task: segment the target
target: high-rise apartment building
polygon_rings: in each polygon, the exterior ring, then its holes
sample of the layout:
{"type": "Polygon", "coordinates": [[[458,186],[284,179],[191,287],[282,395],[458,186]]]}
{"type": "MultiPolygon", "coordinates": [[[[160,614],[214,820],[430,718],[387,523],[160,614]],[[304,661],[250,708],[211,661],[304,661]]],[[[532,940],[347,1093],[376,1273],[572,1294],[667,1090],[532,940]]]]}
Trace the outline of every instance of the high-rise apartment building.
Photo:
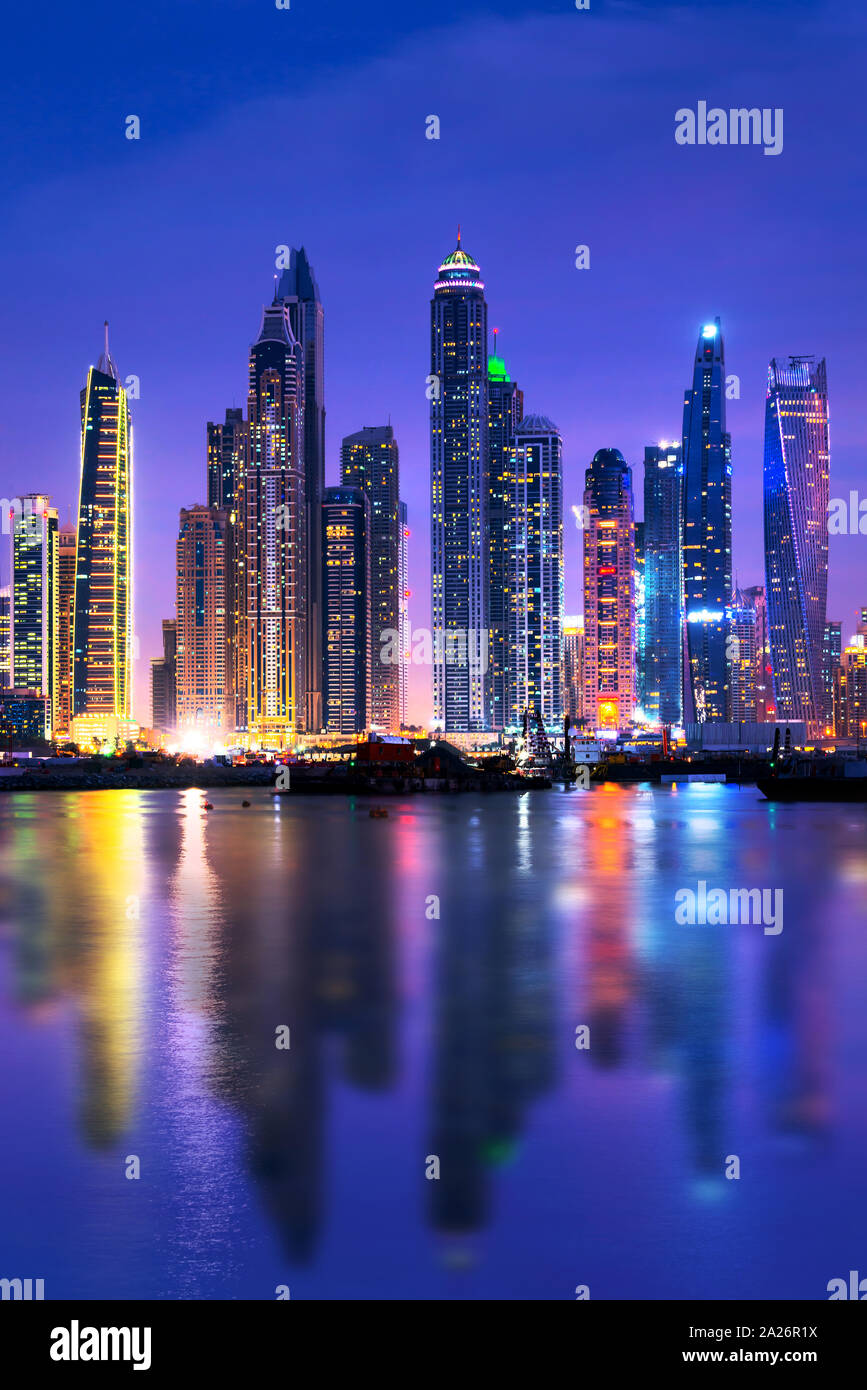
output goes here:
{"type": "Polygon", "coordinates": [[[682,448],[680,444],[664,442],[644,449],[644,710],[650,722],[673,726],[681,723],[683,712],[683,653],[682,448]]]}
{"type": "MultiPolygon", "coordinates": [[[[325,489],[322,505],[323,613],[324,694],[325,726],[330,733],[360,733],[369,727],[372,695],[371,629],[372,625],[371,545],[372,523],[369,496],[362,486],[344,485],[325,489]]],[[[397,626],[382,653],[398,671],[401,653],[397,626]]]]}
{"type": "Polygon", "coordinates": [[[565,616],[564,621],[564,714],[568,715],[574,726],[584,719],[584,616],[565,616]]]}
{"type": "Polygon", "coordinates": [[[593,729],[620,730],[631,722],[635,706],[634,505],[631,470],[620,452],[611,448],[598,451],[586,471],[584,499],[587,521],[584,531],[584,613],[585,635],[584,676],[584,716],[593,729]]]}
{"type": "Polygon", "coordinates": [[[58,664],[57,689],[54,718],[56,735],[68,737],[71,731],[72,710],[73,650],[73,629],[77,552],[77,535],[74,527],[61,527],[58,534],[57,642],[58,664]]]}
{"type": "Polygon", "coordinates": [[[162,627],[163,655],[151,661],[151,721],[153,729],[164,734],[175,732],[177,725],[177,619],[163,619],[162,627]]]}
{"type": "Polygon", "coordinates": [[[225,732],[233,730],[234,712],[232,635],[233,533],[226,510],[201,505],[181,510],[177,545],[176,714],[178,731],[225,732]]]}
{"type": "Polygon", "coordinates": [[[492,729],[503,730],[510,721],[509,672],[511,593],[514,565],[514,508],[515,502],[514,447],[515,431],[523,416],[523,393],[508,374],[504,360],[497,355],[496,330],[494,351],[488,360],[488,448],[489,470],[488,529],[490,572],[489,578],[490,676],[490,720],[492,729]]]}
{"type": "Polygon", "coordinates": [[[520,727],[525,711],[540,713],[544,725],[554,728],[563,718],[563,601],[562,441],[556,426],[547,416],[524,416],[515,429],[511,469],[514,476],[513,522],[511,529],[511,577],[509,585],[509,639],[506,726],[520,727]]]}
{"type": "Polygon", "coordinates": [[[58,589],[58,518],[56,509],[50,506],[48,496],[30,494],[12,500],[10,517],[11,561],[10,651],[11,657],[10,688],[35,693],[47,700],[45,737],[52,738],[59,690],[57,611],[58,589]]]}

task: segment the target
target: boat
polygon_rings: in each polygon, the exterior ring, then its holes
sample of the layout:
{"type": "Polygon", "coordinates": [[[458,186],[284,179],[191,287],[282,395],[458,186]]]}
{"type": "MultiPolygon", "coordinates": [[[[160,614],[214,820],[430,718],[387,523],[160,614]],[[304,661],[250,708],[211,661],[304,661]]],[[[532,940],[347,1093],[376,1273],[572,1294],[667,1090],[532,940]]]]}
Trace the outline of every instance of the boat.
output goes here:
{"type": "Polygon", "coordinates": [[[867,803],[867,758],[838,756],[823,758],[794,757],[757,778],[757,787],[770,802],[830,802],[867,803]]]}

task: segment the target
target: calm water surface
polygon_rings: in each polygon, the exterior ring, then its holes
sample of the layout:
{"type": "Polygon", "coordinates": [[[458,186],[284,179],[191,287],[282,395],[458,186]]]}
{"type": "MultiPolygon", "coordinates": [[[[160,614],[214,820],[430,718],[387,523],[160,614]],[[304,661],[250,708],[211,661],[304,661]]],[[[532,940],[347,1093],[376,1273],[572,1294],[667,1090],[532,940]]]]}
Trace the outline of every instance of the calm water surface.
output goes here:
{"type": "Polygon", "coordinates": [[[608,788],[390,802],[388,820],[369,818],[369,800],[272,798],[260,790],[211,792],[212,812],[199,791],[11,794],[0,797],[0,1028],[4,1138],[0,1154],[0,1277],[45,1277],[47,1298],[272,1298],[283,1283],[295,1298],[570,1298],[585,1283],[593,1298],[826,1298],[827,1280],[867,1266],[864,1171],[867,1157],[867,808],[767,805],[753,788],[608,788]],[[755,925],[688,927],[674,922],[675,891],[701,881],[720,888],[783,888],[784,927],[775,937],[755,925]],[[727,1155],[739,1156],[741,1179],[724,1179],[727,1155]],[[590,1051],[574,1047],[578,1025],[590,1025],[590,1051]],[[440,1180],[425,1180],[426,1156],[439,1156],[440,1180]],[[126,1179],[127,1156],[139,1156],[141,1179],[126,1179]],[[289,1028],[289,1050],[274,1046],[279,1027],[289,1028]]]}

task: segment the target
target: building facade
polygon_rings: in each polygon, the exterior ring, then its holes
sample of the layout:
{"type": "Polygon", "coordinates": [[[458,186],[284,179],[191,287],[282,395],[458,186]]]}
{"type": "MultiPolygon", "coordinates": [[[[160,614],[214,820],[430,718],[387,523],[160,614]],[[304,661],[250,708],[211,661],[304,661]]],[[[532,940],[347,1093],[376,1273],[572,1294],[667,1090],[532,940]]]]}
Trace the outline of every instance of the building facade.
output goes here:
{"type": "Polygon", "coordinates": [[[644,464],[644,710],[650,722],[666,725],[680,725],[683,715],[683,656],[682,445],[673,443],[645,447],[644,464]]]}
{"type": "Polygon", "coordinates": [[[825,735],[832,735],[836,732],[835,725],[835,692],[837,675],[842,655],[842,623],[837,621],[826,621],[824,629],[822,661],[822,672],[825,703],[823,731],[825,735]]]}
{"type": "Polygon", "coordinates": [[[343,487],[360,487],[366,494],[370,509],[370,570],[372,621],[370,636],[372,659],[372,687],[369,724],[382,732],[397,732],[401,726],[401,663],[392,661],[392,653],[401,623],[401,585],[400,566],[401,532],[399,488],[399,453],[392,426],[366,427],[343,439],[341,449],[341,474],[343,487]]]}
{"type": "Polygon", "coordinates": [[[11,585],[0,586],[0,690],[9,688],[11,683],[11,658],[10,635],[11,603],[11,585]]]}
{"type": "Polygon", "coordinates": [[[73,631],[72,717],[82,717],[96,731],[103,721],[130,720],[132,701],[132,597],[131,570],[132,540],[131,498],[132,476],[132,433],[126,395],[108,347],[108,328],[106,324],[104,352],[96,368],[91,368],[81,395],[81,470],[78,515],[73,631]]]}
{"type": "Polygon", "coordinates": [[[431,303],[431,349],[428,393],[430,398],[433,682],[433,725],[448,732],[473,732],[488,729],[490,714],[489,640],[488,435],[488,344],[487,309],[479,266],[462,247],[459,233],[457,247],[440,265],[431,303]]]}
{"type": "Polygon", "coordinates": [[[181,510],[176,551],[176,719],[178,731],[225,732],[233,730],[234,716],[232,629],[233,533],[226,509],[197,506],[181,510]]]}
{"type": "Polygon", "coordinates": [[[225,509],[230,514],[234,511],[239,493],[239,485],[247,447],[247,429],[241,408],[226,408],[224,424],[207,422],[207,493],[209,506],[225,509]]]}
{"type": "MultiPolygon", "coordinates": [[[[323,630],[325,730],[345,734],[363,733],[369,726],[372,700],[372,623],[373,599],[371,579],[372,525],[370,499],[364,487],[349,485],[325,488],[321,515],[323,572],[323,630]]],[[[401,660],[397,628],[385,654],[397,669],[401,660]]]]}
{"type": "Polygon", "coordinates": [[[293,332],[287,307],[277,299],[263,310],[261,330],[250,352],[247,448],[237,505],[238,525],[236,579],[238,586],[238,678],[245,692],[244,725],[250,745],[280,750],[292,745],[297,735],[306,730],[307,626],[307,519],[303,455],[303,351],[293,332]]]}
{"type": "Polygon", "coordinates": [[[826,615],[828,564],[828,523],[830,460],[827,379],[825,362],[808,357],[790,357],[787,363],[772,360],[769,367],[764,441],[764,528],[767,605],[776,718],[803,720],[812,736],[824,729],[826,713],[823,655],[826,615]]]}
{"type": "Polygon", "coordinates": [[[616,731],[630,724],[635,706],[634,502],[631,471],[619,450],[609,448],[598,451],[586,471],[584,499],[587,523],[584,530],[584,716],[592,728],[616,731]]]}
{"type": "Polygon", "coordinates": [[[77,534],[73,527],[61,527],[58,534],[57,646],[58,658],[57,697],[55,701],[55,732],[57,736],[68,737],[71,731],[72,710],[73,652],[73,629],[77,547],[77,534]]]}
{"type": "Polygon", "coordinates": [[[303,430],[302,453],[304,466],[307,636],[306,641],[306,728],[314,733],[323,727],[321,576],[321,509],[325,480],[324,312],[316,279],[303,247],[290,250],[289,263],[282,271],[276,295],[286,309],[295,340],[301,346],[303,361],[303,430]]]}
{"type": "Polygon", "coordinates": [[[151,660],[151,722],[153,729],[164,734],[173,733],[177,727],[177,619],[163,619],[162,627],[163,656],[151,660]]]}
{"type": "Polygon", "coordinates": [[[515,428],[512,467],[514,478],[513,522],[510,528],[512,562],[509,589],[509,638],[506,727],[520,728],[525,712],[540,713],[544,725],[553,729],[563,718],[563,618],[564,602],[562,486],[562,442],[556,426],[547,416],[526,415],[515,428]]]}
{"type": "Polygon", "coordinates": [[[10,688],[34,692],[48,702],[44,737],[53,737],[59,693],[58,628],[58,517],[47,496],[30,494],[12,500],[10,523],[11,550],[10,661],[10,688]]]}
{"type": "Polygon", "coordinates": [[[730,707],[726,609],[730,606],[732,591],[731,485],[731,445],[725,418],[725,362],[723,337],[719,318],[703,327],[698,339],[692,382],[685,395],[683,433],[683,555],[687,664],[685,675],[685,716],[690,722],[727,721],[730,707]]]}
{"type": "Polygon", "coordinates": [[[564,621],[564,712],[570,719],[573,725],[579,724],[584,718],[584,616],[565,616],[564,621]]]}
{"type": "Polygon", "coordinates": [[[739,595],[728,611],[729,631],[730,702],[731,722],[756,723],[756,683],[757,651],[756,612],[751,606],[741,604],[739,595]]]}
{"type": "Polygon", "coordinates": [[[756,615],[755,624],[756,667],[755,674],[756,708],[756,721],[761,723],[773,721],[775,716],[770,648],[767,617],[767,606],[764,585],[757,585],[738,590],[737,603],[752,608],[756,615]]]}
{"type": "Polygon", "coordinates": [[[400,668],[400,728],[406,728],[408,718],[408,678],[411,659],[411,642],[412,638],[409,611],[409,601],[410,597],[408,559],[410,532],[408,524],[408,511],[407,504],[401,500],[399,507],[400,542],[399,557],[399,620],[401,663],[400,668]]]}
{"type": "Polygon", "coordinates": [[[513,552],[515,491],[514,460],[515,432],[523,417],[523,393],[507,373],[504,360],[497,356],[496,331],[494,353],[488,358],[488,450],[489,472],[488,527],[490,568],[489,583],[490,672],[490,722],[493,730],[503,730],[510,721],[509,671],[511,596],[514,562],[513,552]]]}

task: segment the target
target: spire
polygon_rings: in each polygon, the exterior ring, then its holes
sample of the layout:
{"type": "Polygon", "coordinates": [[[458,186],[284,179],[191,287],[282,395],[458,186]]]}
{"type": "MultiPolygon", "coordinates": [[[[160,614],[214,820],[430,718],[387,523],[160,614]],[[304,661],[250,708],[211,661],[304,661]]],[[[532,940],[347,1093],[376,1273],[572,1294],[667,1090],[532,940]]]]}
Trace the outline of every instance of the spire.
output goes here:
{"type": "Polygon", "coordinates": [[[461,225],[459,222],[458,226],[457,237],[457,244],[459,248],[461,244],[461,225]]]}
{"type": "Polygon", "coordinates": [[[110,354],[109,347],[109,325],[107,319],[104,323],[104,350],[97,364],[97,369],[101,372],[119,382],[119,375],[115,364],[110,354]]]}

